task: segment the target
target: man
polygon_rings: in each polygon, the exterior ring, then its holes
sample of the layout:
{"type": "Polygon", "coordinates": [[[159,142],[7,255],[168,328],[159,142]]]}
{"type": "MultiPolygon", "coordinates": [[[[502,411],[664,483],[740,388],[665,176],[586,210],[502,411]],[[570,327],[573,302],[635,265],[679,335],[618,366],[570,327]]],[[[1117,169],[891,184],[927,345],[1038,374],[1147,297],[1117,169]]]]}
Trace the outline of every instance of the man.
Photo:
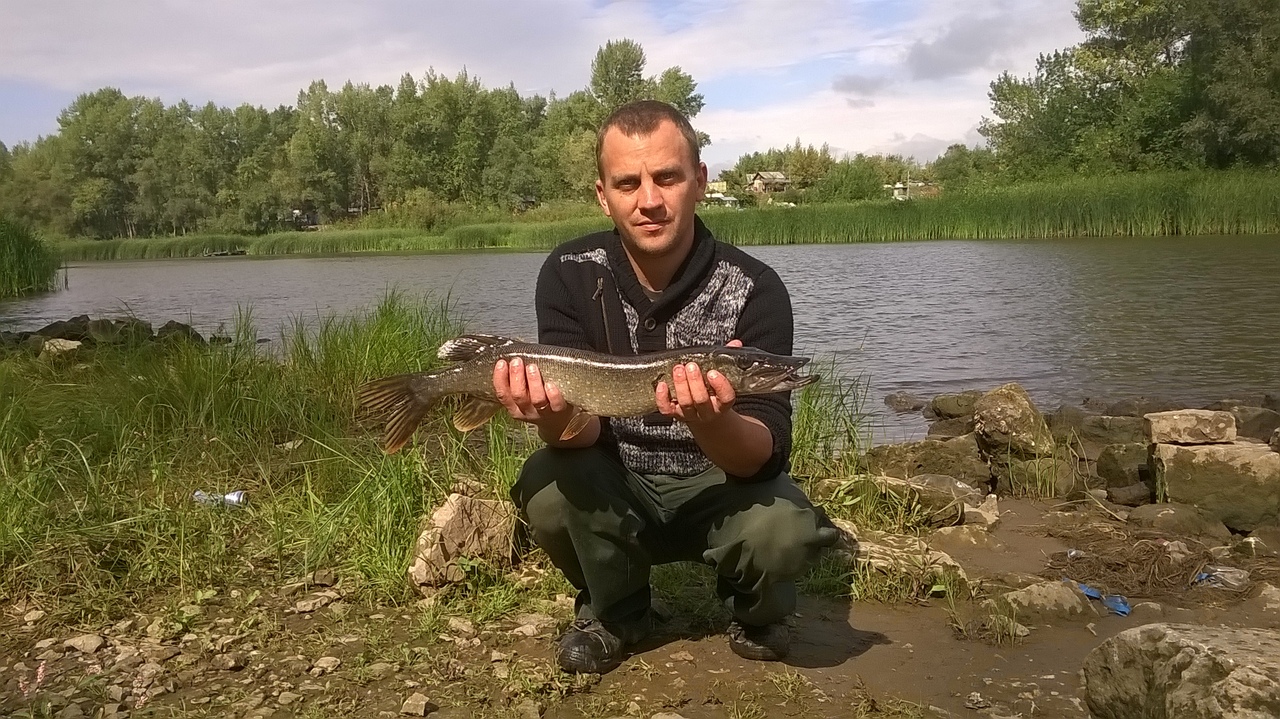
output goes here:
{"type": "MultiPolygon", "coordinates": [[[[558,642],[558,664],[568,672],[606,672],[622,661],[624,648],[644,637],[652,627],[649,573],[652,564],[686,560],[710,563],[718,574],[717,591],[732,614],[729,646],[742,657],[775,661],[787,655],[790,634],[783,620],[795,609],[795,581],[822,547],[835,542],[836,531],[785,472],[792,438],[789,393],[736,398],[727,378],[691,364],[674,369],[672,387],[660,382],[655,393],[660,412],[643,418],[595,418],[570,440],[559,440],[573,413],[553,383],[543,383],[536,366],[513,361],[496,365],[493,385],[511,416],[535,425],[548,446],[531,455],[511,493],[537,542],[578,590],[576,619],[558,642]]],[[[654,100],[619,107],[603,124],[597,140],[597,199],[616,229],[566,242],[551,253],[539,274],[536,297],[540,342],[618,354],[634,354],[695,345],[744,344],[786,356],[792,353],[793,321],[787,289],[773,270],[738,249],[716,241],[694,213],[708,180],[694,131],[677,109],[654,100]]]]}

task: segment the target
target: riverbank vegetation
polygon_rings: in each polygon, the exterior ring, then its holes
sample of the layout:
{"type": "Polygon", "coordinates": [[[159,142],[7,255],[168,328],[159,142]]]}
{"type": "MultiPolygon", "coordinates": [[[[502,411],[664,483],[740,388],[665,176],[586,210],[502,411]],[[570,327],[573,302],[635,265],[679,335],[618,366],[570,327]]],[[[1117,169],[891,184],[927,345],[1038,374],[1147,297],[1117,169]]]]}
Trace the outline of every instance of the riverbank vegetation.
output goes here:
{"type": "MultiPolygon", "coordinates": [[[[472,75],[405,77],[394,87],[347,84],[335,92],[319,80],[300,93],[297,106],[275,108],[172,105],[107,89],[80,96],[60,114],[58,134],[0,152],[0,211],[58,236],[88,238],[65,246],[66,256],[75,259],[190,256],[237,248],[255,254],[444,250],[501,247],[543,249],[562,239],[606,225],[593,205],[594,129],[609,110],[633,98],[652,97],[673,103],[695,120],[704,103],[693,78],[676,66],[649,77],[642,47],[626,39],[604,45],[593,60],[590,86],[561,98],[523,97],[512,88],[488,88],[472,75]],[[333,228],[321,233],[284,232],[317,225],[333,228]]],[[[1022,79],[1005,73],[991,83],[991,115],[979,125],[986,147],[953,146],[930,163],[895,154],[835,156],[828,147],[801,144],[744,155],[718,178],[748,209],[736,214],[708,212],[708,220],[723,237],[742,244],[913,239],[1276,232],[1275,169],[1280,163],[1280,85],[1271,69],[1280,39],[1280,6],[1244,2],[1133,4],[1078,0],[1076,15],[1087,39],[1079,45],[1041,56],[1034,73],[1022,79]],[[744,188],[752,172],[784,171],[791,185],[779,194],[755,195],[744,188]],[[884,186],[912,182],[912,202],[894,204],[884,186]],[[769,204],[801,205],[793,215],[776,213],[769,204]]]]}
{"type": "Polygon", "coordinates": [[[13,297],[52,289],[55,283],[60,260],[56,252],[33,233],[29,228],[0,216],[0,298],[13,297]]]}

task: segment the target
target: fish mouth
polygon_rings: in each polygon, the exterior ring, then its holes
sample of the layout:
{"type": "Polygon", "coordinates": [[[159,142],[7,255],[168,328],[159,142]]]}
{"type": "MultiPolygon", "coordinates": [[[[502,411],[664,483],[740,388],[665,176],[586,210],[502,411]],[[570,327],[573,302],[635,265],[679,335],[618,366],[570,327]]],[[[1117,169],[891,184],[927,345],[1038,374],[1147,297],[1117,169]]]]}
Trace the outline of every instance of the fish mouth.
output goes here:
{"type": "Polygon", "coordinates": [[[794,366],[772,367],[768,371],[760,372],[753,372],[747,383],[752,392],[778,392],[799,389],[818,381],[819,375],[815,374],[801,375],[797,373],[803,363],[794,366]]]}

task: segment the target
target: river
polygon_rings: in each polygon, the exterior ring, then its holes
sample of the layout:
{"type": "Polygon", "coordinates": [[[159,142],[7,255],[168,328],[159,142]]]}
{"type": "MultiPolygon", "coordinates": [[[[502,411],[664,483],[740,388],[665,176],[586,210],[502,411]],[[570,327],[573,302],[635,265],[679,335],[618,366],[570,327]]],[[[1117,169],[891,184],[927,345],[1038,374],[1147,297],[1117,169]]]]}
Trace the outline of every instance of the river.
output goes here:
{"type": "MultiPolygon", "coordinates": [[[[1197,404],[1221,398],[1280,391],[1280,237],[1234,237],[968,241],[754,247],[745,249],[774,267],[789,287],[796,315],[796,353],[839,360],[848,372],[867,379],[865,409],[872,413],[878,441],[899,441],[924,435],[919,415],[893,415],[881,402],[889,392],[904,391],[924,396],[1018,381],[1044,410],[1093,398],[1159,397],[1197,404]]],[[[373,304],[391,287],[413,293],[448,293],[472,330],[531,338],[537,335],[531,295],[543,254],[475,253],[353,257],[223,258],[72,264],[63,292],[0,302],[0,329],[26,330],[81,313],[96,316],[130,313],[159,325],[172,318],[190,323],[206,334],[232,323],[238,307],[251,307],[261,336],[273,336],[289,316],[347,312],[373,304]]]]}

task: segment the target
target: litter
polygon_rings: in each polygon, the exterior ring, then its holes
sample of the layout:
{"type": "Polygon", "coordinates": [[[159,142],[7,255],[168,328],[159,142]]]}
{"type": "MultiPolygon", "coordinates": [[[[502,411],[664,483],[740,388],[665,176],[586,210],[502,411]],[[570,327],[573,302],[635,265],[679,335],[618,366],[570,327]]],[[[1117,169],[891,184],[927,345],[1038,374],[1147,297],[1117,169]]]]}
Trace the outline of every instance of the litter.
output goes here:
{"type": "Polygon", "coordinates": [[[1087,597],[1099,601],[1114,614],[1124,617],[1130,614],[1131,608],[1127,599],[1120,595],[1104,595],[1100,590],[1085,584],[1064,578],[1066,582],[1073,584],[1087,597]]]}
{"type": "Polygon", "coordinates": [[[1211,587],[1239,591],[1246,589],[1249,584],[1250,576],[1247,570],[1215,565],[1208,565],[1194,578],[1193,583],[1202,583],[1211,587]]]}
{"type": "Polygon", "coordinates": [[[241,490],[234,491],[224,494],[213,494],[198,490],[193,495],[193,499],[198,503],[205,505],[214,506],[219,505],[231,507],[238,507],[245,506],[248,501],[248,492],[241,490]]]}

